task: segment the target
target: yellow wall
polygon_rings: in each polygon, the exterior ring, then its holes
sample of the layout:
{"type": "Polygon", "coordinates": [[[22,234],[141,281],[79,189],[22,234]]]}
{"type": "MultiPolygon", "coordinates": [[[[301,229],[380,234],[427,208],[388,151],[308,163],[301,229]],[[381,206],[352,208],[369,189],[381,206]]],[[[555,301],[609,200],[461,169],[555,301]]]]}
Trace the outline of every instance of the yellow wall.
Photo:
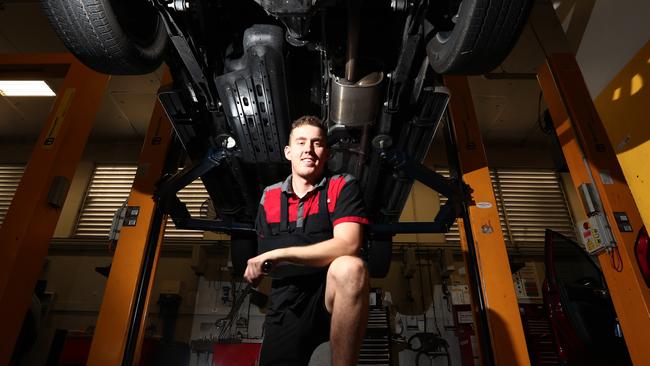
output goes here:
{"type": "Polygon", "coordinates": [[[650,101],[650,41],[641,49],[603,90],[594,101],[597,110],[606,129],[626,179],[645,225],[650,224],[650,161],[650,120],[648,112],[650,101]]]}

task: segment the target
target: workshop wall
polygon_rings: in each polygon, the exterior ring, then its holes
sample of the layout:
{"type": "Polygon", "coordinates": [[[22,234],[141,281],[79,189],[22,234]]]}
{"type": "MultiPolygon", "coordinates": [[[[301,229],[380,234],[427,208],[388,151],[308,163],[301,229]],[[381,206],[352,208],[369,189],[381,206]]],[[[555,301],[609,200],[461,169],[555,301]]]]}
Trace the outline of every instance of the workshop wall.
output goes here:
{"type": "MultiPolygon", "coordinates": [[[[48,283],[46,291],[54,295],[31,365],[43,364],[43,357],[47,354],[55,329],[60,328],[84,333],[92,332],[101,304],[106,279],[95,272],[95,268],[110,265],[111,254],[95,240],[91,243],[72,236],[78,215],[94,165],[98,163],[132,163],[138,160],[141,142],[102,143],[90,141],[76,171],[54,235],[55,248],[59,242],[72,243],[80,249],[76,250],[54,250],[47,259],[42,276],[48,283]],[[92,249],[87,250],[82,247],[86,244],[92,249]]],[[[444,243],[444,234],[412,234],[399,236],[395,239],[396,245],[404,245],[404,251],[415,249],[416,244],[423,253],[416,258],[415,264],[405,262],[403,253],[395,255],[389,275],[384,279],[373,280],[373,286],[382,288],[391,294],[396,313],[417,318],[426,311],[428,319],[427,329],[433,329],[434,301],[445,303],[440,289],[433,290],[443,282],[436,263],[440,254],[436,252],[435,245],[444,243]]],[[[215,289],[205,286],[206,280],[197,276],[192,268],[194,263],[188,251],[181,253],[166,253],[160,260],[147,321],[148,333],[159,334],[162,328],[158,315],[157,299],[161,292],[178,290],[183,299],[176,324],[176,339],[185,342],[211,333],[204,324],[211,324],[219,316],[223,316],[224,310],[217,307],[215,312],[209,305],[216,293],[215,289]]],[[[540,167],[552,167],[546,151],[505,148],[495,148],[488,152],[491,166],[530,167],[532,163],[540,167]]],[[[402,221],[424,221],[432,219],[439,207],[438,195],[417,181],[411,192],[402,217],[402,221]]],[[[17,144],[3,144],[0,149],[4,162],[23,163],[28,161],[33,147],[32,143],[17,144]]],[[[438,145],[428,155],[424,165],[431,167],[445,165],[444,149],[438,145]]],[[[254,311],[250,326],[259,328],[263,317],[259,312],[254,311]]],[[[465,281],[459,273],[463,264],[459,261],[454,284],[465,281]]],[[[207,233],[206,240],[223,240],[225,236],[207,233]]],[[[228,259],[221,253],[221,259],[228,259]]],[[[395,248],[398,253],[403,249],[395,248]]]]}
{"type": "Polygon", "coordinates": [[[641,52],[642,48],[646,46],[650,32],[650,22],[647,22],[647,14],[650,14],[650,2],[645,0],[609,1],[580,0],[561,0],[553,3],[565,3],[573,6],[572,17],[588,16],[588,23],[572,26],[570,17],[563,23],[570,42],[574,43],[579,42],[579,46],[576,51],[576,58],[579,64],[592,98],[596,98],[617,76],[626,64],[641,52]]]}
{"type": "Polygon", "coordinates": [[[647,108],[650,98],[650,42],[646,42],[636,55],[628,62],[595,99],[595,106],[609,136],[610,142],[616,153],[624,175],[641,215],[642,219],[647,227],[650,223],[650,196],[646,193],[650,192],[650,173],[647,167],[650,156],[650,129],[648,125],[647,108]]]}

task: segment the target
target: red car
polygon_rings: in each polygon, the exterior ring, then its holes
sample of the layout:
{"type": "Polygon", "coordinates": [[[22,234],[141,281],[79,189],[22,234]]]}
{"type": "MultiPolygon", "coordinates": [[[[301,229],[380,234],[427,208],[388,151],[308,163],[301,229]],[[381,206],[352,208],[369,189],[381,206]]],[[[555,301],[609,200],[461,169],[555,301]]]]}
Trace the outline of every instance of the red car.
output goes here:
{"type": "Polygon", "coordinates": [[[543,287],[544,302],[560,360],[562,365],[632,365],[616,315],[602,272],[596,262],[577,244],[563,235],[546,229],[545,246],[545,254],[546,276],[543,287]]]}

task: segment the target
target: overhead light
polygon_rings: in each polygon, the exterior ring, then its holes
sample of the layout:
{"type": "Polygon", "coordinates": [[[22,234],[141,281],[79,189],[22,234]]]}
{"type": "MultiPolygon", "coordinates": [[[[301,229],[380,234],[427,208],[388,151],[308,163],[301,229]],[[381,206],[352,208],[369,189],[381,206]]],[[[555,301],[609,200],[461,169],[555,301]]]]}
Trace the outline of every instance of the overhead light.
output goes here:
{"type": "Polygon", "coordinates": [[[56,95],[44,80],[0,80],[0,95],[9,97],[30,96],[54,96],[56,95]]]}

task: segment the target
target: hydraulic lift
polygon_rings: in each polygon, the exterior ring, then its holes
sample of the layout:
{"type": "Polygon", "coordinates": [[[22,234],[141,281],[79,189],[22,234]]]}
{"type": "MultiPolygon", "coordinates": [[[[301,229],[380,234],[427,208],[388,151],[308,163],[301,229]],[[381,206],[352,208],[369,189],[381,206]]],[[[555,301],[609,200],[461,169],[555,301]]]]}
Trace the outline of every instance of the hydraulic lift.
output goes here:
{"type": "Polygon", "coordinates": [[[30,54],[24,55],[6,54],[0,56],[0,70],[7,76],[16,79],[51,78],[64,78],[53,107],[36,142],[22,179],[0,230],[0,314],[4,340],[0,344],[0,365],[9,364],[13,349],[40,273],[74,172],[81,158],[94,119],[100,106],[110,76],[99,74],[85,67],[70,54],[30,54]]]}
{"type": "MultiPolygon", "coordinates": [[[[635,259],[634,248],[636,237],[644,224],[602,122],[597,113],[574,55],[570,52],[567,39],[549,2],[536,3],[531,18],[531,24],[546,54],[546,63],[540,67],[537,77],[550,113],[574,185],[580,196],[582,188],[588,186],[595,191],[592,198],[599,212],[606,218],[604,231],[611,233],[612,241],[597,257],[605,277],[631,358],[635,365],[645,365],[650,359],[650,349],[647,345],[647,340],[650,336],[650,290],[646,285],[635,259]],[[622,215],[628,218],[631,230],[617,223],[622,215]]],[[[593,210],[589,207],[583,207],[588,216],[593,210]]]]}
{"type": "MultiPolygon", "coordinates": [[[[511,276],[509,264],[484,150],[466,77],[445,77],[444,82],[451,94],[445,136],[448,146],[454,149],[447,154],[455,168],[456,183],[444,182],[452,202],[447,208],[449,214],[460,218],[461,246],[471,280],[473,310],[483,365],[526,365],[530,363],[511,276]],[[471,187],[471,201],[467,196],[467,186],[471,187]]],[[[614,212],[626,212],[634,232],[621,232],[612,224],[611,230],[618,247],[599,256],[633,361],[639,365],[650,358],[650,350],[644,344],[650,334],[649,293],[633,260],[634,240],[642,222],[601,123],[598,118],[573,56],[548,46],[547,62],[539,71],[538,78],[551,113],[575,187],[587,182],[595,187],[609,222],[615,222],[614,212]],[[609,265],[609,253],[619,252],[622,268],[614,269],[609,265]]],[[[138,170],[128,204],[132,226],[123,227],[105,292],[88,361],[88,365],[137,365],[144,332],[143,326],[160,249],[166,213],[175,210],[177,225],[198,228],[211,224],[183,216],[183,208],[171,196],[202,169],[218,163],[220,152],[215,152],[212,158],[172,179],[160,180],[168,170],[165,166],[172,142],[172,127],[158,103],[153,114],[138,165],[138,170]]],[[[47,199],[50,178],[64,173],[50,172],[45,183],[35,167],[39,161],[53,171],[57,165],[55,159],[66,159],[69,179],[77,161],[69,158],[43,158],[38,155],[51,128],[45,128],[35,148],[35,152],[0,234],[0,308],[8,337],[15,340],[30,295],[59,215],[47,199]],[[31,203],[31,196],[40,197],[38,202],[31,203]]],[[[540,37],[557,38],[561,31],[559,24],[545,25],[557,21],[549,4],[536,5],[531,22],[540,37]]],[[[388,153],[387,157],[399,168],[430,186],[440,188],[441,177],[388,153]]],[[[74,94],[99,99],[108,78],[96,75],[73,63],[72,70],[85,78],[78,88],[87,87],[95,91],[74,94]]],[[[449,216],[443,215],[435,223],[373,228],[379,232],[439,232],[449,225],[449,216]]],[[[250,231],[252,227],[212,223],[213,230],[250,231]]],[[[13,345],[12,340],[0,347],[0,363],[8,362],[13,345]]],[[[56,124],[58,105],[65,105],[66,92],[59,94],[49,125],[56,124]]],[[[70,137],[71,144],[80,155],[85,138],[83,134],[70,137]]],[[[67,115],[93,104],[75,99],[67,115]]],[[[60,129],[56,138],[64,138],[65,131],[77,131],[80,126],[74,129],[60,129]]]]}
{"type": "MultiPolygon", "coordinates": [[[[501,226],[487,160],[469,87],[466,77],[445,77],[445,82],[452,94],[449,109],[453,122],[453,128],[456,138],[456,151],[459,169],[463,182],[472,187],[472,201],[467,205],[459,221],[459,231],[461,235],[461,245],[467,272],[470,276],[470,286],[472,297],[472,308],[477,335],[481,349],[481,365],[530,365],[526,341],[522,325],[503,233],[501,226]]],[[[448,157],[453,157],[454,151],[448,151],[448,157]]]]}
{"type": "MultiPolygon", "coordinates": [[[[164,174],[168,173],[167,158],[173,139],[172,127],[160,104],[156,103],[138,162],[137,172],[127,204],[127,213],[114,256],[92,342],[87,365],[137,365],[144,334],[144,325],[163,237],[167,216],[154,194],[156,185],[164,174]]],[[[167,69],[163,75],[162,86],[167,85],[172,81],[167,69]]]]}

